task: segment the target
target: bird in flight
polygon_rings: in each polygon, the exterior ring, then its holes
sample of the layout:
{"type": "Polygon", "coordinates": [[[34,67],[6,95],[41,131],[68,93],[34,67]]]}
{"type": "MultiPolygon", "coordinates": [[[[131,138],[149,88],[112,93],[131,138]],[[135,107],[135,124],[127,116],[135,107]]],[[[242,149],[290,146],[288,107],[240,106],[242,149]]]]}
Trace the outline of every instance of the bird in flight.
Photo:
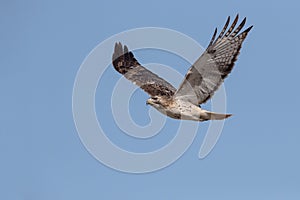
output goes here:
{"type": "Polygon", "coordinates": [[[138,62],[131,51],[129,51],[126,45],[124,46],[119,42],[115,44],[114,52],[112,58],[112,62],[115,69],[150,95],[146,103],[152,106],[162,113],[172,118],[176,119],[200,121],[215,120],[221,120],[230,117],[232,114],[224,114],[212,112],[202,109],[199,105],[204,103],[212,97],[214,93],[232,70],[241,48],[243,42],[253,26],[249,27],[242,32],[240,32],[246,21],[245,17],[236,29],[235,27],[239,18],[238,14],[227,31],[230,20],[229,16],[222,30],[216,39],[217,27],[215,30],[211,40],[206,50],[196,61],[190,68],[186,74],[184,79],[177,90],[168,82],[144,67],[138,62]]]}

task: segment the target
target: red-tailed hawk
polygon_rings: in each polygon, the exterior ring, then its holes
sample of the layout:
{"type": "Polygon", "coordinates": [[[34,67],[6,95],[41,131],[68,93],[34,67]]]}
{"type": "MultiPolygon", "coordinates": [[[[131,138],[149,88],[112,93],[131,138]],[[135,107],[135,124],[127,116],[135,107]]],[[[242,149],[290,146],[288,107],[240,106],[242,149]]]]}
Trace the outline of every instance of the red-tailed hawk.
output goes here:
{"type": "Polygon", "coordinates": [[[215,113],[201,109],[200,105],[210,99],[223,81],[231,71],[239,53],[243,42],[249,32],[253,26],[251,26],[239,34],[246,21],[246,17],[234,31],[234,29],[238,21],[238,14],[229,29],[227,30],[230,20],[229,16],[224,27],[216,39],[217,29],[216,27],[212,38],[206,50],[190,68],[186,74],[184,79],[177,90],[169,83],[144,67],[136,60],[132,52],[128,51],[126,44],[123,49],[122,43],[116,43],[112,59],[113,67],[119,72],[150,95],[147,103],[155,108],[162,113],[172,118],[179,119],[200,121],[213,120],[221,120],[230,117],[232,114],[223,114],[215,113]]]}

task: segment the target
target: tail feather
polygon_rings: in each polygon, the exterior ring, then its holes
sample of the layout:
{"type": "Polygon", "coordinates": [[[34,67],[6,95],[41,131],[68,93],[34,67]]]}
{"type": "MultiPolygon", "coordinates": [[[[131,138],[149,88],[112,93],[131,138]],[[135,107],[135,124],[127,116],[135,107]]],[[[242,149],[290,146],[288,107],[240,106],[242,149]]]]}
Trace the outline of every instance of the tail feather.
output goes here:
{"type": "Polygon", "coordinates": [[[216,113],[208,111],[205,111],[202,116],[200,116],[201,119],[206,120],[222,120],[227,118],[233,115],[231,114],[226,114],[216,113]]]}

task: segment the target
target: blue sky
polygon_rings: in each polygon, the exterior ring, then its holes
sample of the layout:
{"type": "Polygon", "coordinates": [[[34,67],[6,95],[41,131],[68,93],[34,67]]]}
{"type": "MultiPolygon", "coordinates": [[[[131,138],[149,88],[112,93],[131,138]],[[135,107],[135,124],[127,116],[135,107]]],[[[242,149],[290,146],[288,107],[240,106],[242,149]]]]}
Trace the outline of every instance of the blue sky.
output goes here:
{"type": "MultiPolygon", "coordinates": [[[[300,199],[300,147],[299,108],[300,96],[297,82],[300,70],[297,60],[299,53],[299,4],[295,1],[187,1],[179,3],[153,0],[148,2],[130,1],[1,1],[0,6],[0,58],[0,89],[1,93],[0,116],[0,199],[7,199],[192,199],[300,199]],[[174,29],[187,35],[199,42],[203,47],[207,45],[214,29],[223,25],[228,15],[234,17],[238,12],[241,17],[247,16],[247,25],[254,25],[253,29],[246,40],[234,71],[225,82],[228,112],[234,113],[234,117],[226,121],[221,138],[209,156],[202,160],[197,157],[199,148],[204,136],[201,130],[207,128],[207,124],[202,124],[194,142],[186,153],[176,162],[163,170],[146,174],[127,174],[110,169],[99,162],[86,150],[79,138],[73,121],[72,110],[72,90],[77,71],[84,59],[94,47],[112,35],[132,28],[153,26],[174,29]]],[[[167,129],[163,130],[163,136],[150,144],[145,141],[136,145],[121,134],[109,116],[104,123],[106,128],[121,136],[109,136],[117,143],[132,150],[152,149],[166,142],[171,138],[167,129]]],[[[147,123],[147,113],[149,108],[145,106],[146,95],[138,90],[131,101],[138,107],[138,111],[131,107],[134,119],[141,124],[147,123]]],[[[136,52],[141,62],[161,62],[172,65],[181,73],[185,73],[189,66],[183,61],[178,61],[182,66],[170,60],[170,55],[150,57],[145,53],[136,52]]],[[[121,76],[111,69],[105,75],[109,89],[121,76]]],[[[101,103],[96,106],[101,119],[101,103]]],[[[170,121],[175,127],[177,121],[170,121]]],[[[101,100],[98,93],[95,99],[101,100]]],[[[110,96],[104,96],[103,101],[110,96]]]]}

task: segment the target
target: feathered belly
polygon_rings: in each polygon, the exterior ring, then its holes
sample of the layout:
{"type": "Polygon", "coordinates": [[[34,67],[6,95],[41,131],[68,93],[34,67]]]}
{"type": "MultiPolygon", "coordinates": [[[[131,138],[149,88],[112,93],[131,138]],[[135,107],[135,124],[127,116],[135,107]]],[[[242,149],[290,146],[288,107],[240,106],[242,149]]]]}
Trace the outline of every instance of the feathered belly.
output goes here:
{"type": "Polygon", "coordinates": [[[157,110],[166,115],[172,118],[177,119],[178,119],[200,121],[201,108],[194,105],[188,102],[177,102],[176,104],[168,107],[161,107],[157,108],[157,110]]]}

